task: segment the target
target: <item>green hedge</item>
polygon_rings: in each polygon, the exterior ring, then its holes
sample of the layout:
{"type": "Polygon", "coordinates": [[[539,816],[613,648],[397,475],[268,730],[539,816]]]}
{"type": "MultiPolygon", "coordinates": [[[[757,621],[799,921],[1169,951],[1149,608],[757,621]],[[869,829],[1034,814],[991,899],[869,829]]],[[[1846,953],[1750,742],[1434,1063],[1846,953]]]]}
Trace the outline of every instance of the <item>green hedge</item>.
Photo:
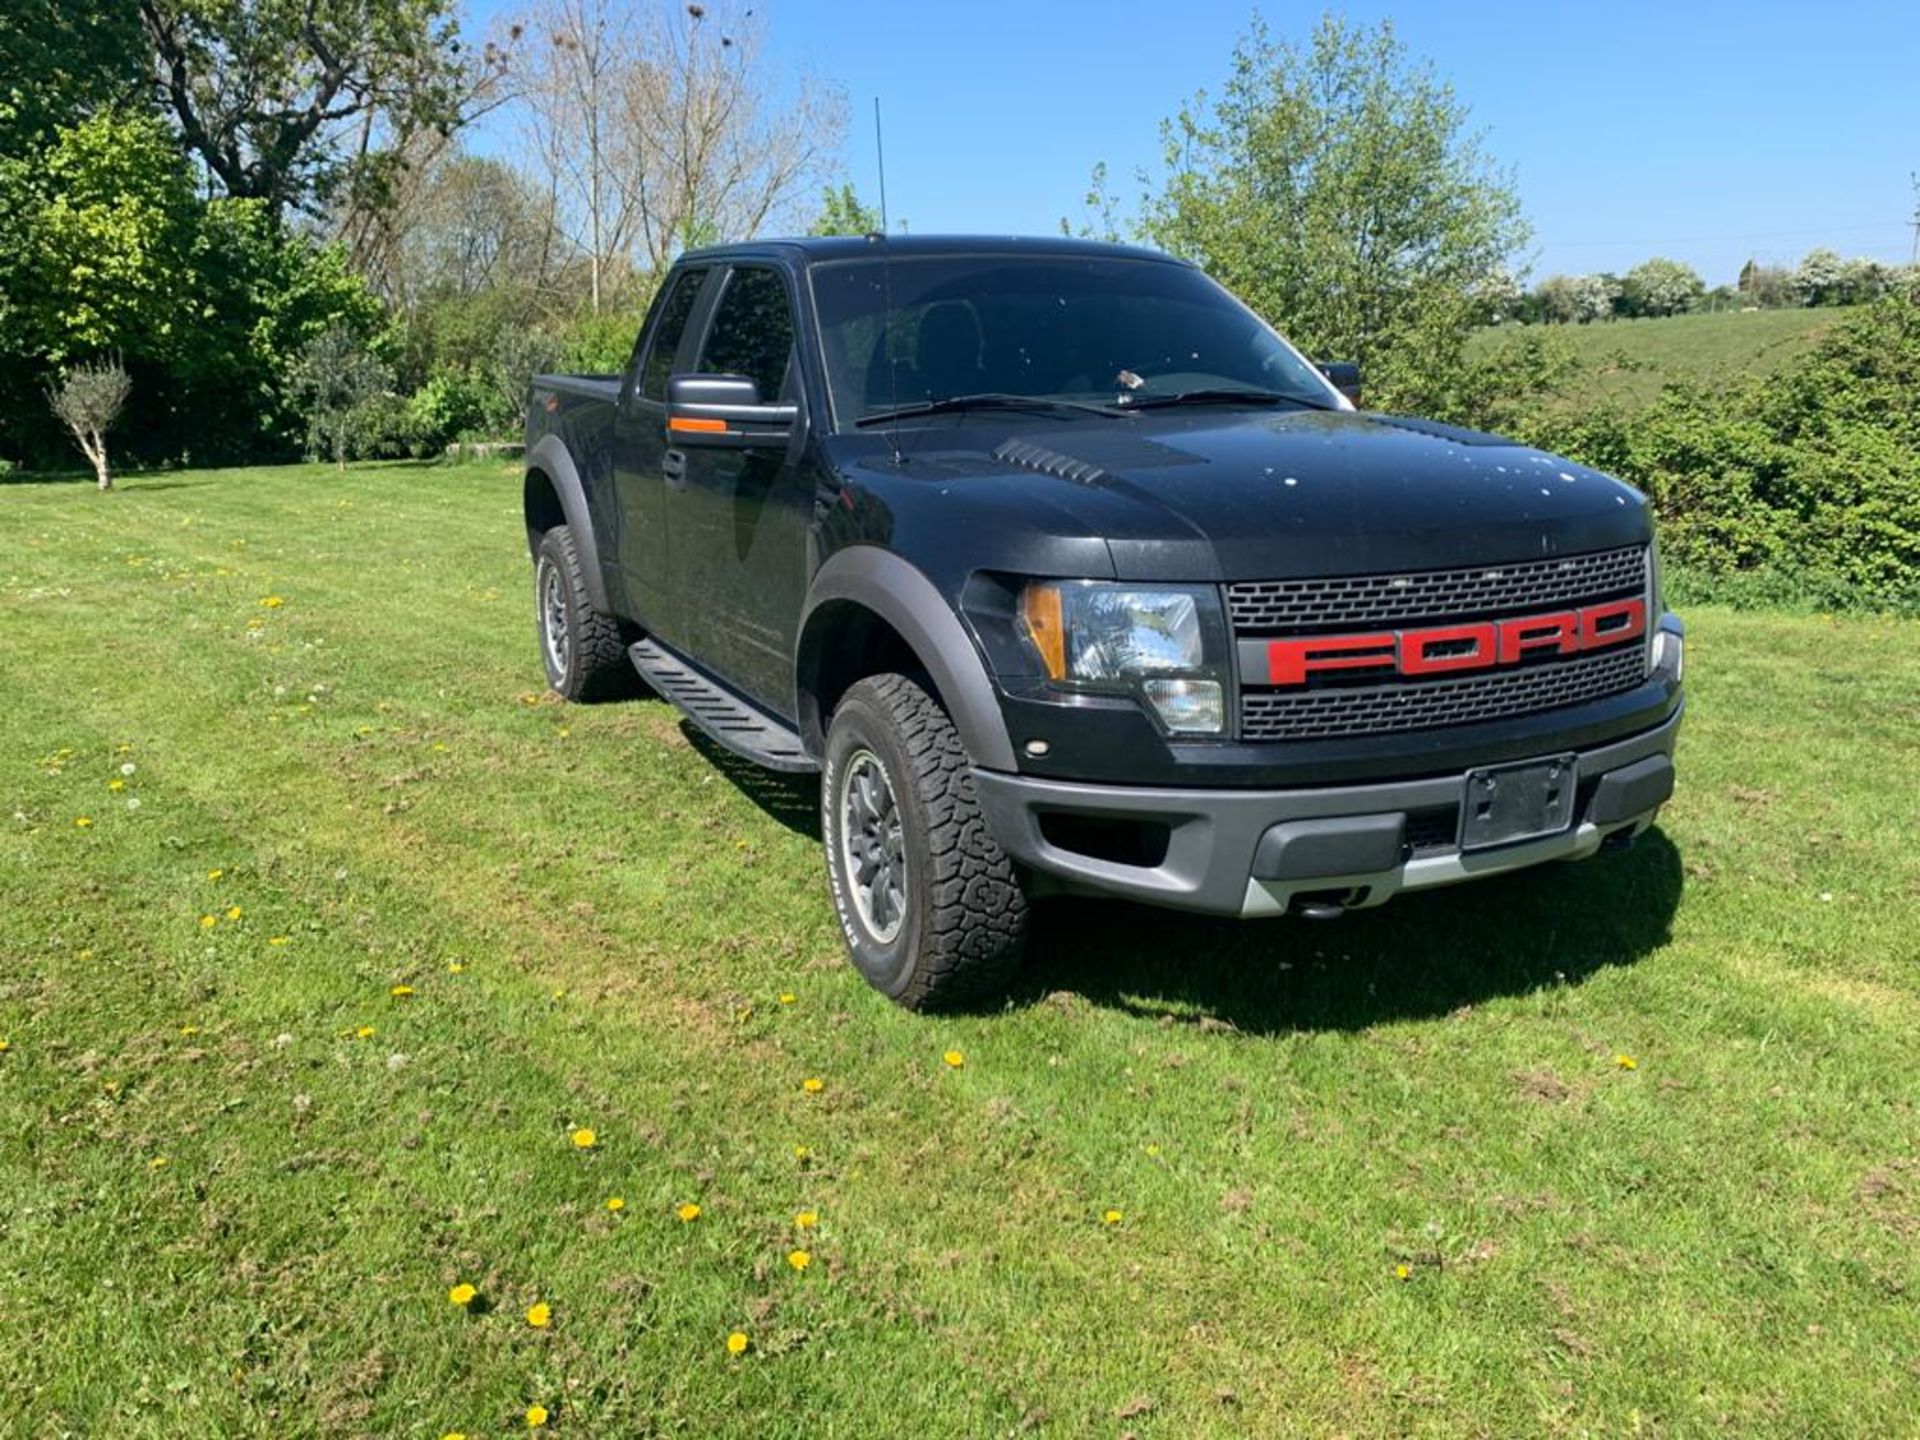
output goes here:
{"type": "Polygon", "coordinates": [[[1920,612],[1920,303],[1890,296],[1837,324],[1806,357],[1773,376],[1718,390],[1674,383],[1643,410],[1542,408],[1501,417],[1518,437],[1618,475],[1648,492],[1660,516],[1663,552],[1696,593],[1763,604],[1799,599],[1829,607],[1920,612]]]}

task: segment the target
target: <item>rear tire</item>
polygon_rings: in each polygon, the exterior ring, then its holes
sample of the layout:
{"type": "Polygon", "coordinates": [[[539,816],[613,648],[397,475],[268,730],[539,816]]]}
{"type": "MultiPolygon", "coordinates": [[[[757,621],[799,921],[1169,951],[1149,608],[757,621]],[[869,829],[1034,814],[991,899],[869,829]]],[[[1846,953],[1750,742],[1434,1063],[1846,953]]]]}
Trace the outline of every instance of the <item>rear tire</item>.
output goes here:
{"type": "Polygon", "coordinates": [[[858,681],[841,699],[828,730],[821,794],[823,837],[832,896],[852,961],[865,980],[909,1010],[949,1008],[992,998],[1004,991],[1018,968],[1027,931],[1028,905],[1013,864],[990,834],[978,804],[967,754],[949,717],[925,689],[904,675],[889,674],[858,681]]]}
{"type": "Polygon", "coordinates": [[[568,526],[558,525],[544,533],[537,548],[535,578],[536,633],[549,686],[569,701],[590,702],[633,693],[635,677],[617,619],[597,609],[589,596],[578,551],[568,526]]]}

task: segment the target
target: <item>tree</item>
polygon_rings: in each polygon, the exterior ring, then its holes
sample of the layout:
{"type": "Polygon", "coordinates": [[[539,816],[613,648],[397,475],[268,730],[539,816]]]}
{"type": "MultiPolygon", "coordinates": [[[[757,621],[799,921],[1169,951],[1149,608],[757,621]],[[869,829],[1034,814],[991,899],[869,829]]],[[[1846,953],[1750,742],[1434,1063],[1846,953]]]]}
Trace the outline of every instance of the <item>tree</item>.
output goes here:
{"type": "Polygon", "coordinates": [[[149,92],[149,68],[146,44],[138,16],[128,4],[73,3],[69,0],[11,0],[0,12],[0,155],[19,155],[50,140],[55,132],[107,107],[135,107],[149,92]]]}
{"type": "Polygon", "coordinates": [[[611,0],[546,0],[531,22],[531,45],[521,77],[521,94],[528,108],[534,153],[543,172],[550,214],[566,226],[588,263],[590,309],[599,314],[606,271],[630,245],[635,202],[629,178],[638,161],[627,150],[619,117],[621,88],[630,83],[639,60],[626,7],[611,0]]]}
{"type": "Polygon", "coordinates": [[[386,365],[368,350],[360,337],[345,325],[333,325],[312,339],[301,351],[292,376],[291,389],[305,409],[310,449],[331,458],[343,469],[347,457],[368,447],[378,436],[381,403],[391,391],[392,374],[386,365]]]}
{"type": "Polygon", "coordinates": [[[371,204],[385,160],[414,133],[429,129],[451,131],[467,119],[476,96],[497,76],[505,58],[490,44],[470,63],[458,35],[453,0],[138,0],[139,14],[156,62],[158,98],[178,126],[181,141],[231,197],[262,199],[276,215],[285,208],[305,208],[362,188],[371,204]]]}
{"type": "Polygon", "coordinates": [[[1877,299],[1888,290],[1892,280],[1891,268],[1869,258],[1857,257],[1843,261],[1837,287],[1837,304],[1865,304],[1877,299]]]}
{"type": "Polygon", "coordinates": [[[1794,273],[1793,286],[1801,304],[1807,306],[1822,306],[1837,303],[1844,270],[1844,263],[1838,253],[1823,246],[1810,251],[1801,261],[1794,273]]]}
{"type": "Polygon", "coordinates": [[[880,232],[882,228],[879,212],[862,203],[851,182],[827,188],[823,194],[821,212],[809,228],[808,234],[814,236],[863,236],[880,232]]]}
{"type": "Polygon", "coordinates": [[[99,491],[112,489],[106,434],[119,417],[131,393],[132,381],[117,359],[76,366],[47,392],[50,406],[94,468],[99,491]]]}
{"type": "Polygon", "coordinates": [[[835,169],[848,121],[844,94],[803,74],[785,87],[760,59],[762,31],[752,9],[737,12],[688,3],[684,23],[669,23],[663,15],[644,36],[645,60],[624,90],[626,145],[638,163],[632,174],[640,259],[652,272],[662,272],[682,248],[759,235],[772,226],[798,223],[805,196],[815,192],[835,169]],[[789,97],[777,108],[763,101],[785,88],[789,97]]]}
{"type": "Polygon", "coordinates": [[[1275,40],[1259,20],[1235,46],[1230,77],[1217,103],[1200,94],[1161,128],[1166,174],[1158,192],[1146,195],[1139,230],[1162,248],[1198,261],[1311,353],[1361,360],[1372,371],[1371,390],[1397,404],[1418,404],[1434,369],[1459,366],[1478,311],[1475,294],[1497,275],[1526,234],[1511,181],[1483,152],[1452,89],[1408,53],[1388,23],[1370,29],[1328,14],[1302,47],[1275,40]]]}
{"type": "Polygon", "coordinates": [[[14,173],[7,190],[25,208],[16,242],[0,260],[0,290],[10,313],[9,339],[34,356],[58,365],[75,355],[113,350],[144,359],[168,356],[183,342],[193,320],[179,302],[191,289],[196,203],[186,169],[164,128],[153,117],[108,110],[55,134],[52,144],[25,161],[0,162],[14,173]]]}
{"type": "Polygon", "coordinates": [[[1091,173],[1087,190],[1082,199],[1082,221],[1076,226],[1066,217],[1061,217],[1060,228],[1063,235],[1117,244],[1122,238],[1118,212],[1118,202],[1110,187],[1108,166],[1103,161],[1096,163],[1091,173]]]}
{"type": "Polygon", "coordinates": [[[1572,294],[1574,320],[1583,324],[1612,318],[1621,294],[1621,283],[1617,277],[1604,272],[1576,277],[1573,283],[1572,294]]]}
{"type": "Polygon", "coordinates": [[[1628,315],[1655,317],[1681,313],[1693,308],[1705,293],[1704,281],[1692,267],[1670,259],[1654,257],[1633,268],[1624,278],[1622,292],[1628,315]]]}

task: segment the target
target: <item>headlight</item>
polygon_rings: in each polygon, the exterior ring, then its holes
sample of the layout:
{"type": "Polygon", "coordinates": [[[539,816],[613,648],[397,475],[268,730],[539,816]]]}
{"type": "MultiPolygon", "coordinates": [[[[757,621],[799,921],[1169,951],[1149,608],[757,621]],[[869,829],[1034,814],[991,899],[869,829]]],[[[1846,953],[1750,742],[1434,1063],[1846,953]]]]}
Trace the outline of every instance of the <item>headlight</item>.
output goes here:
{"type": "Polygon", "coordinates": [[[1211,587],[1138,587],[1095,582],[1047,582],[1030,585],[1021,598],[1025,627],[1051,681],[1076,688],[1135,694],[1150,707],[1170,733],[1188,735],[1219,735],[1226,730],[1226,639],[1218,592],[1211,587]]]}

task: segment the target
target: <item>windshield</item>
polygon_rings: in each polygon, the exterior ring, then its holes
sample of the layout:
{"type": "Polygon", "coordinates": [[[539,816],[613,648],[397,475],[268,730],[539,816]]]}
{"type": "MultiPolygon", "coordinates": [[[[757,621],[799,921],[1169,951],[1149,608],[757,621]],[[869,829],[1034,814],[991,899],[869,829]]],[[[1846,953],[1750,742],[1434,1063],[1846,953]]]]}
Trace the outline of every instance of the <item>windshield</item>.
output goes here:
{"type": "Polygon", "coordinates": [[[812,267],[811,280],[837,425],[848,430],[868,415],[958,396],[991,394],[1114,405],[1201,390],[1245,390],[1284,395],[1321,408],[1340,402],[1317,371],[1259,319],[1201,272],[1180,264],[1115,257],[983,255],[827,262],[812,267]]]}

